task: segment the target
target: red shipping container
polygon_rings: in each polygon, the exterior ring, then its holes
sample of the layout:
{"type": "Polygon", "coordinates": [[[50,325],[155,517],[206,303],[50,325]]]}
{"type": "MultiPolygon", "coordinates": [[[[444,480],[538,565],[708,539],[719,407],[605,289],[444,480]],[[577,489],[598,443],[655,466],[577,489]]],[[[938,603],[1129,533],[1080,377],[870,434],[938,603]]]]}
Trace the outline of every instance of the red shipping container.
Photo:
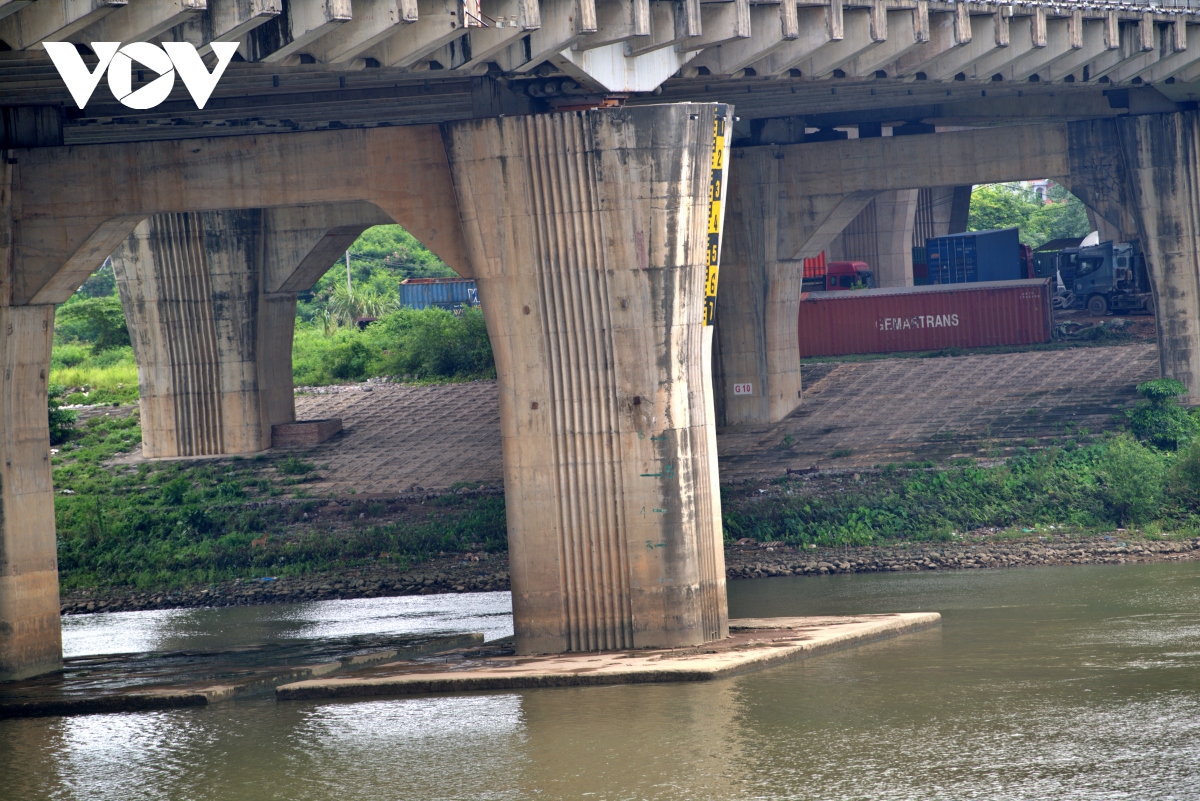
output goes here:
{"type": "Polygon", "coordinates": [[[807,258],[803,260],[803,269],[802,278],[817,278],[826,275],[826,260],[825,253],[823,250],[817,257],[811,258],[807,258]]]}
{"type": "Polygon", "coordinates": [[[802,293],[798,323],[800,357],[890,352],[933,350],[951,347],[969,348],[1049,342],[1052,332],[1051,279],[1037,279],[905,287],[851,291],[802,293]]]}

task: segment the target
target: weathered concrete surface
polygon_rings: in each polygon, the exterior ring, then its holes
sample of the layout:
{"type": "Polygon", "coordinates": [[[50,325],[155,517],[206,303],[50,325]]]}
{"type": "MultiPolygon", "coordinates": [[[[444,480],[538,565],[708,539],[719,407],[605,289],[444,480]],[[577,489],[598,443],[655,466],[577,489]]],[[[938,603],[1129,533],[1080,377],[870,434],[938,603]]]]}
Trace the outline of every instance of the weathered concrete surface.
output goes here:
{"type": "Polygon", "coordinates": [[[453,635],[415,635],[396,637],[363,637],[326,641],[287,640],[215,651],[188,651],[177,653],[147,653],[76,657],[64,660],[62,673],[0,685],[0,719],[93,714],[202,706],[245,696],[269,692],[279,685],[359,670],[370,666],[431,656],[450,650],[482,646],[483,634],[470,633],[453,635]]]}
{"type": "Polygon", "coordinates": [[[877,287],[913,286],[913,265],[912,258],[913,236],[919,188],[911,188],[883,193],[875,199],[876,213],[878,262],[871,265],[877,287]]]}
{"type": "Polygon", "coordinates": [[[258,136],[18,150],[11,151],[13,242],[11,292],[14,303],[63,303],[146,218],[162,213],[370,203],[393,221],[401,224],[449,265],[461,271],[467,262],[455,198],[439,130],[435,125],[258,136]]]}
{"type": "Polygon", "coordinates": [[[3,360],[0,375],[0,681],[14,680],[58,669],[61,665],[61,637],[53,491],[51,481],[47,408],[47,377],[53,333],[54,306],[0,307],[0,356],[3,360]]]}
{"type": "Polygon", "coordinates": [[[1200,113],[1194,112],[1130,117],[1117,121],[1134,205],[1130,209],[1138,223],[1146,258],[1151,270],[1158,321],[1160,362],[1163,375],[1183,382],[1188,387],[1188,403],[1200,404],[1200,113]]]}
{"type": "Polygon", "coordinates": [[[745,424],[770,424],[783,418],[799,405],[801,388],[796,313],[802,278],[802,262],[789,258],[780,242],[787,239],[787,214],[781,207],[789,202],[779,193],[781,160],[748,157],[735,151],[730,176],[717,305],[713,374],[717,424],[721,426],[745,424]],[[750,393],[735,394],[732,385],[749,383],[750,393]]]}
{"type": "Polygon", "coordinates": [[[1066,184],[1084,203],[1126,238],[1139,238],[1148,262],[1155,299],[1162,375],[1182,381],[1188,388],[1188,403],[1200,403],[1200,185],[1200,112],[1185,112],[1132,116],[1116,120],[1094,120],[1072,123],[1069,130],[1071,171],[1066,184]]]}
{"type": "Polygon", "coordinates": [[[296,294],[264,292],[264,213],[260,210],[237,211],[160,214],[142,222],[114,254],[112,261],[138,364],[141,401],[143,454],[150,457],[167,457],[251,453],[271,448],[271,426],[295,420],[291,360],[296,294]]]}
{"type": "Polygon", "coordinates": [[[478,121],[446,126],[445,134],[471,265],[479,290],[497,364],[517,650],[526,653],[692,645],[726,636],[726,607],[712,415],[705,390],[703,313],[708,206],[716,105],[683,104],[478,121]]]}
{"type": "Polygon", "coordinates": [[[942,617],[937,613],[897,613],[848,617],[802,617],[729,620],[730,637],[698,648],[623,650],[584,655],[557,655],[521,658],[499,656],[448,661],[435,667],[418,663],[365,671],[362,676],[301,681],[276,688],[278,700],[302,700],[513,689],[713,680],[855,645],[939,626],[942,617]]]}

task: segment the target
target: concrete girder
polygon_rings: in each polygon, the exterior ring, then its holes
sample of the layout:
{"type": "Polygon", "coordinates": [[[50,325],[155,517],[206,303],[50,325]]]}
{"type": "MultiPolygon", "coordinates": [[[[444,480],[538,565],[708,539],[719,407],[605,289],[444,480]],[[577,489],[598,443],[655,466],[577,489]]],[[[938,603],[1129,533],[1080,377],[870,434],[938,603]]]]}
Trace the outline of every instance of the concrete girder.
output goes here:
{"type": "Polygon", "coordinates": [[[0,305],[0,358],[4,359],[0,376],[0,590],[0,682],[24,678],[61,669],[61,633],[54,507],[47,414],[47,380],[53,336],[54,305],[14,307],[0,305]]]}
{"type": "Polygon", "coordinates": [[[1181,22],[1176,22],[1172,29],[1182,31],[1185,38],[1181,43],[1172,36],[1170,44],[1164,43],[1163,47],[1171,46],[1172,53],[1162,55],[1157,62],[1151,65],[1137,75],[1146,83],[1156,84],[1178,76],[1183,77],[1185,82],[1191,79],[1187,74],[1189,70],[1194,69],[1200,60],[1200,26],[1186,26],[1181,22]]]}
{"type": "Polygon", "coordinates": [[[826,8],[798,9],[799,28],[797,37],[786,42],[762,60],[751,65],[759,75],[780,75],[792,69],[796,69],[811,59],[820,57],[843,41],[845,36],[844,18],[840,5],[832,5],[826,8]],[[821,16],[816,21],[806,12],[812,10],[821,16]]]}
{"type": "Polygon", "coordinates": [[[956,22],[957,18],[954,13],[929,14],[929,22],[927,30],[927,39],[908,51],[891,64],[882,66],[889,76],[896,77],[902,76],[911,80],[919,72],[924,72],[927,67],[952,50],[968,44],[973,40],[969,37],[962,41],[955,35],[960,32],[956,22]]]}
{"type": "Polygon", "coordinates": [[[949,79],[973,66],[978,61],[1003,46],[1007,46],[1007,34],[1005,34],[1005,45],[998,44],[1000,30],[1007,30],[1006,23],[1001,22],[1000,13],[974,16],[969,18],[970,36],[965,36],[958,18],[955,18],[956,38],[962,45],[949,50],[934,60],[928,63],[919,71],[925,73],[928,80],[939,81],[949,79]]]}
{"type": "Polygon", "coordinates": [[[887,31],[881,31],[882,39],[875,39],[874,15],[871,10],[861,9],[849,9],[844,12],[844,37],[794,65],[800,69],[802,75],[815,78],[827,76],[840,69],[849,62],[881,46],[886,41],[887,31]]]}
{"type": "Polygon", "coordinates": [[[883,69],[900,58],[924,44],[919,38],[921,34],[918,24],[918,12],[914,10],[888,12],[888,39],[846,63],[842,67],[847,77],[871,77],[879,70],[883,69]]]}
{"type": "Polygon", "coordinates": [[[0,0],[0,20],[12,14],[29,5],[34,0],[0,0]]]}
{"type": "Polygon", "coordinates": [[[968,78],[987,80],[996,74],[1002,74],[1007,68],[1029,56],[1040,54],[1045,48],[1045,32],[1038,32],[1035,25],[1036,15],[1017,19],[1007,26],[1008,36],[1008,45],[1001,47],[997,47],[975,62],[964,71],[968,78]],[[1042,44],[1038,44],[1040,34],[1042,44]]]}
{"type": "Polygon", "coordinates": [[[727,636],[727,617],[712,399],[706,379],[712,332],[703,322],[715,105],[681,104],[471,121],[444,126],[471,261],[495,354],[499,386],[516,652],[535,653],[697,644],[727,636]]]}
{"type": "Polygon", "coordinates": [[[124,43],[149,41],[157,38],[168,30],[204,14],[207,9],[207,0],[129,0],[128,4],[106,15],[95,23],[67,38],[72,41],[85,44],[95,41],[114,41],[124,43]]]}
{"type": "Polygon", "coordinates": [[[595,27],[585,28],[583,15],[576,15],[576,0],[542,0],[539,4],[539,17],[538,26],[530,31],[527,43],[523,40],[510,45],[502,52],[496,54],[496,60],[502,70],[524,74],[549,58],[571,47],[585,37],[596,32],[595,27]]]}
{"type": "Polygon", "coordinates": [[[752,35],[749,0],[728,0],[727,2],[705,3],[700,6],[702,24],[700,36],[691,37],[680,43],[690,51],[696,51],[741,39],[749,39],[752,35]]]}
{"type": "Polygon", "coordinates": [[[376,58],[383,66],[411,67],[427,55],[461,37],[467,29],[465,22],[461,0],[418,0],[418,19],[411,23],[403,23],[379,44],[363,54],[376,58]]]}
{"type": "Polygon", "coordinates": [[[812,52],[831,42],[825,22],[827,9],[812,7],[798,8],[788,3],[754,5],[750,7],[751,38],[725,42],[718,47],[706,49],[692,64],[692,68],[703,67],[718,75],[732,75],[760,61],[765,62],[777,51],[792,47],[802,53],[812,52]]]}
{"type": "MultiPolygon", "coordinates": [[[[194,44],[202,56],[212,51],[212,43],[240,40],[256,28],[273,20],[283,12],[282,0],[207,0],[208,14],[194,15],[162,37],[162,41],[184,41],[194,44]]],[[[242,56],[246,55],[244,46],[242,56]]]]}
{"type": "Polygon", "coordinates": [[[0,20],[0,39],[14,50],[23,50],[37,47],[42,41],[63,41],[121,7],[125,6],[129,0],[61,0],[53,1],[39,0],[0,20]]]}
{"type": "Polygon", "coordinates": [[[399,27],[417,22],[419,18],[419,0],[357,0],[352,7],[352,18],[319,38],[306,51],[322,63],[344,63],[350,61],[398,32],[399,27]]]}
{"type": "Polygon", "coordinates": [[[251,60],[273,63],[284,62],[295,58],[311,44],[352,20],[351,0],[290,0],[286,13],[251,31],[247,40],[251,52],[247,57],[251,60]]]}
{"type": "MultiPolygon", "coordinates": [[[[1154,50],[1153,37],[1149,37],[1151,46],[1147,47],[1147,29],[1154,27],[1144,19],[1135,24],[1118,25],[1118,47],[1110,49],[1088,65],[1088,81],[1095,81],[1107,76],[1112,82],[1112,73],[1125,67],[1150,63],[1157,58],[1157,54],[1151,52],[1154,50]]],[[[1108,35],[1111,43],[1111,24],[1108,35]]]]}
{"type": "Polygon", "coordinates": [[[463,272],[467,263],[453,190],[439,130],[436,126],[407,126],[288,134],[284,136],[199,139],[9,151],[12,166],[14,235],[11,298],[15,304],[64,302],[142,220],[157,213],[361,202],[373,203],[453,267],[463,272]],[[290,169],[297,164],[307,165],[303,171],[290,169]]]}
{"type": "Polygon", "coordinates": [[[1046,31],[1046,47],[1038,48],[1007,66],[1001,73],[1006,81],[1025,81],[1036,75],[1040,78],[1043,71],[1082,49],[1082,17],[1048,20],[1046,31]]]}
{"type": "Polygon", "coordinates": [[[588,50],[651,35],[650,0],[598,0],[596,7],[597,19],[597,31],[572,45],[573,50],[588,50]]]}
{"type": "Polygon", "coordinates": [[[1045,75],[1038,73],[1044,82],[1063,82],[1070,76],[1074,76],[1074,80],[1081,81],[1083,68],[1108,51],[1119,48],[1119,39],[1110,39],[1107,20],[1084,20],[1082,32],[1082,46],[1050,66],[1045,75]]]}
{"type": "Polygon", "coordinates": [[[435,54],[431,54],[431,59],[441,62],[445,67],[468,73],[496,58],[512,45],[514,40],[539,27],[541,23],[537,0],[481,0],[481,13],[490,18],[489,27],[470,27],[464,35],[468,38],[470,57],[458,63],[448,51],[453,45],[447,45],[435,54]]]}
{"type": "Polygon", "coordinates": [[[686,47],[687,39],[698,38],[702,32],[702,17],[698,0],[675,0],[671,2],[660,2],[652,4],[650,9],[651,21],[651,31],[649,36],[629,43],[627,55],[634,57],[665,48],[677,46],[686,47]]]}

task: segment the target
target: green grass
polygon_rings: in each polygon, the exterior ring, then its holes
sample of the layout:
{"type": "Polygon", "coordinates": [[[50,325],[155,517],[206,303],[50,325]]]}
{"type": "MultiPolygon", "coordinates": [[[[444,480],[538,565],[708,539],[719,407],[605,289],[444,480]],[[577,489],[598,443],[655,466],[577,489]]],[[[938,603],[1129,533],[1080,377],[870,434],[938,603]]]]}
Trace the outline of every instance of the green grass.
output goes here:
{"type": "Polygon", "coordinates": [[[136,403],[138,399],[138,371],[131,346],[123,346],[102,351],[96,355],[89,346],[76,343],[58,344],[53,347],[49,384],[67,387],[64,403],[75,404],[136,403]]]}
{"type": "Polygon", "coordinates": [[[1145,447],[1126,434],[1090,444],[1023,453],[994,468],[959,463],[941,471],[925,464],[889,465],[860,483],[846,480],[793,481],[777,482],[764,494],[758,488],[722,487],[725,540],[729,541],[744,537],[801,545],[837,546],[954,539],[974,529],[1056,525],[1087,532],[1127,524],[1156,526],[1158,530],[1182,532],[1200,531],[1200,444],[1178,455],[1145,447]]]}
{"type": "Polygon", "coordinates": [[[355,504],[337,532],[317,523],[317,501],[285,502],[288,495],[304,492],[304,485],[318,477],[313,465],[293,457],[109,466],[109,460],[132,449],[141,439],[137,416],[124,419],[94,418],[81,425],[53,459],[60,578],[63,588],[121,585],[146,589],[165,588],[262,575],[294,575],[380,561],[409,565],[436,554],[483,548],[494,551],[506,548],[504,506],[502,498],[451,495],[421,507],[410,508],[401,520],[381,521],[378,501],[355,504]]]}

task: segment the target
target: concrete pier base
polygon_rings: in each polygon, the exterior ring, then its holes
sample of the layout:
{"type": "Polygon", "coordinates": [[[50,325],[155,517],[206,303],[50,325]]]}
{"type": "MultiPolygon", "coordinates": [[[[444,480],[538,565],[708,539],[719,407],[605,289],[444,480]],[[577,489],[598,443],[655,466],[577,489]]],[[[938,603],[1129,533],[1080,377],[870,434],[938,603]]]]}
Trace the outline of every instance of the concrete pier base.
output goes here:
{"type": "Polygon", "coordinates": [[[47,412],[47,380],[53,334],[54,305],[0,307],[0,357],[4,361],[0,377],[0,681],[10,681],[56,670],[62,665],[54,507],[47,412]]]}
{"type": "Polygon", "coordinates": [[[507,689],[592,686],[712,680],[938,626],[942,617],[937,613],[900,613],[843,617],[773,618],[730,620],[730,638],[698,648],[616,652],[593,655],[555,655],[520,659],[506,656],[448,658],[440,664],[398,664],[363,670],[352,676],[307,680],[279,686],[275,691],[277,700],[302,700],[467,692],[507,689]]]}
{"type": "Polygon", "coordinates": [[[291,354],[296,302],[295,292],[266,293],[262,267],[264,213],[258,209],[237,211],[158,214],[140,224],[112,258],[139,371],[144,456],[177,457],[258,452],[270,448],[272,425],[294,421],[291,354]]]}
{"type": "Polygon", "coordinates": [[[445,136],[469,257],[494,349],[499,381],[510,561],[517,651],[526,654],[692,645],[725,637],[727,616],[713,417],[705,384],[704,312],[708,213],[716,105],[680,104],[506,118],[445,125],[445,136]]]}

